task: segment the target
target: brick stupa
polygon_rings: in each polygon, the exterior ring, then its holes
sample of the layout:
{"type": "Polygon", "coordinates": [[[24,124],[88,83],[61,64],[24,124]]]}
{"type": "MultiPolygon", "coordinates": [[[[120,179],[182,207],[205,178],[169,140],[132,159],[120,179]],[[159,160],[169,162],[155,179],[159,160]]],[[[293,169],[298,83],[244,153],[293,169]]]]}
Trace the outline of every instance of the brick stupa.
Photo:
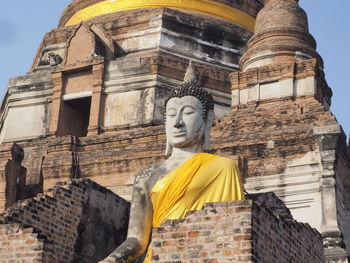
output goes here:
{"type": "Polygon", "coordinates": [[[330,111],[332,92],[325,79],[322,59],[316,50],[316,42],[308,31],[307,17],[296,0],[219,0],[197,0],[203,5],[197,6],[195,1],[174,1],[146,0],[142,6],[132,5],[131,1],[120,1],[124,6],[118,6],[117,1],[75,0],[63,11],[58,27],[46,34],[30,69],[26,75],[11,78],[1,107],[0,132],[0,212],[0,254],[2,262],[97,262],[109,254],[125,237],[134,175],[143,168],[164,158],[165,138],[164,123],[164,103],[171,90],[182,82],[188,64],[192,60],[200,84],[213,94],[217,119],[212,130],[212,146],[210,152],[237,160],[248,193],[246,202],[208,204],[203,210],[191,212],[183,221],[171,221],[153,232],[154,262],[325,262],[348,262],[350,243],[350,152],[344,132],[330,111]]]}

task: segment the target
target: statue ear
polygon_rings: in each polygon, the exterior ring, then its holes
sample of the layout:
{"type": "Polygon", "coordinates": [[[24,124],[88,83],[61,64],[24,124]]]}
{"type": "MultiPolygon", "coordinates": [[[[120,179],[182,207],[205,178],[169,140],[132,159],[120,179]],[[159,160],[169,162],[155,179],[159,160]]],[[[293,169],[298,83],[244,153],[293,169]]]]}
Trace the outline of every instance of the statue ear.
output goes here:
{"type": "Polygon", "coordinates": [[[204,150],[208,150],[210,147],[210,138],[211,128],[213,124],[215,118],[215,114],[213,110],[210,110],[208,113],[205,125],[204,136],[203,148],[204,150]]]}
{"type": "Polygon", "coordinates": [[[173,148],[170,144],[168,136],[167,128],[166,113],[165,116],[165,122],[166,138],[166,147],[164,155],[165,153],[165,157],[169,157],[172,154],[173,148]]]}
{"type": "Polygon", "coordinates": [[[170,144],[168,139],[167,137],[166,142],[165,157],[169,157],[171,154],[173,149],[171,148],[173,148],[170,144]]]}

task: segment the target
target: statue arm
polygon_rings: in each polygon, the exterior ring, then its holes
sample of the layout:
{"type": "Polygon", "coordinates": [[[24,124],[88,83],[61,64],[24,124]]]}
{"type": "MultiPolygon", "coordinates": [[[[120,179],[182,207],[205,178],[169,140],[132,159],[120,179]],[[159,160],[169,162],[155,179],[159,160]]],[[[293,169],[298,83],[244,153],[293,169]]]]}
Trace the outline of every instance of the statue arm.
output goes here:
{"type": "Polygon", "coordinates": [[[99,262],[107,263],[132,262],[134,261],[146,251],[149,242],[152,226],[153,208],[149,196],[147,185],[147,179],[149,175],[145,174],[147,169],[136,176],[134,184],[132,202],[130,212],[128,235],[126,240],[104,260],[99,262]]]}

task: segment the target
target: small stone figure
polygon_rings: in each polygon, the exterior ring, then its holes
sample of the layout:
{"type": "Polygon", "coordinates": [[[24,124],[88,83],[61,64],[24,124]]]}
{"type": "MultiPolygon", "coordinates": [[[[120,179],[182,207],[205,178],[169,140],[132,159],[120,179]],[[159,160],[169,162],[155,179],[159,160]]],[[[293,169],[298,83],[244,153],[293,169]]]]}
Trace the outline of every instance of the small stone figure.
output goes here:
{"type": "Polygon", "coordinates": [[[183,218],[188,211],[202,209],[205,203],[212,202],[240,200],[244,199],[243,187],[238,170],[233,160],[202,152],[210,146],[210,132],[214,118],[214,101],[211,95],[198,85],[191,62],[186,74],[184,82],[179,89],[174,89],[166,104],[166,133],[167,137],[166,154],[169,158],[162,162],[149,167],[140,172],[135,178],[129,224],[128,237],[114,252],[101,262],[133,262],[145,252],[148,246],[147,256],[143,262],[151,262],[152,254],[152,245],[149,246],[152,227],[158,227],[167,220],[183,218]]]}
{"type": "Polygon", "coordinates": [[[60,55],[56,54],[52,52],[48,53],[47,56],[45,54],[44,57],[39,63],[39,66],[46,66],[50,65],[51,67],[59,65],[63,60],[60,55]]]}
{"type": "Polygon", "coordinates": [[[49,65],[51,66],[55,66],[59,65],[62,61],[62,59],[60,55],[50,52],[48,55],[49,59],[49,65]]]}

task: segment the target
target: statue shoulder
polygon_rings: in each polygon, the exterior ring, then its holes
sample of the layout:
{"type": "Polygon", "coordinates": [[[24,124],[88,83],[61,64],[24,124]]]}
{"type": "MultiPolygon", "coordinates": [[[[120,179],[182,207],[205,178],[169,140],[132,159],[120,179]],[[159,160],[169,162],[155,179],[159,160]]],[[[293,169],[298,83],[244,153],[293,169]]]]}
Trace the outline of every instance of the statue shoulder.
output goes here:
{"type": "Polygon", "coordinates": [[[152,176],[154,169],[154,164],[143,169],[138,173],[135,176],[134,185],[137,184],[144,182],[144,183],[152,176]]]}
{"type": "Polygon", "coordinates": [[[228,169],[238,169],[237,161],[235,160],[220,156],[216,155],[216,157],[217,157],[215,161],[218,162],[220,162],[220,167],[222,167],[228,169]]]}
{"type": "Polygon", "coordinates": [[[143,169],[135,175],[135,179],[134,183],[140,183],[142,182],[147,183],[159,169],[160,166],[161,168],[162,163],[157,163],[152,165],[151,165],[143,169]]]}
{"type": "Polygon", "coordinates": [[[168,172],[164,164],[165,162],[163,161],[149,166],[143,169],[138,173],[135,176],[135,178],[133,186],[134,189],[139,188],[145,189],[147,193],[150,193],[152,188],[157,181],[163,176],[168,173],[168,172]]]}

